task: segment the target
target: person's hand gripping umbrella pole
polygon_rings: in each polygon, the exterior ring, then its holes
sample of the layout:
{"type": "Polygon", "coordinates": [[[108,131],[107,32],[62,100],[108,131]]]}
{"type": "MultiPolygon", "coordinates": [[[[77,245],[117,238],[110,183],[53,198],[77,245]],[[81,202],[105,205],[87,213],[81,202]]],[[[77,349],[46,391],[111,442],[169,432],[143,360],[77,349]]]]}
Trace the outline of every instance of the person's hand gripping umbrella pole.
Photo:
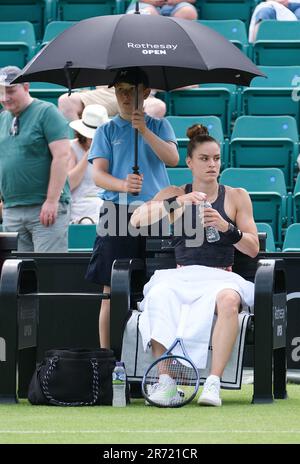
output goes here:
{"type": "MultiPolygon", "coordinates": [[[[133,174],[140,175],[139,171],[138,160],[138,142],[139,132],[138,128],[134,128],[134,165],[132,168],[133,174]]],[[[136,84],[135,89],[135,94],[134,98],[135,104],[135,110],[143,111],[143,86],[140,84],[136,84]]],[[[132,195],[138,195],[138,193],[132,193],[132,195]]]]}

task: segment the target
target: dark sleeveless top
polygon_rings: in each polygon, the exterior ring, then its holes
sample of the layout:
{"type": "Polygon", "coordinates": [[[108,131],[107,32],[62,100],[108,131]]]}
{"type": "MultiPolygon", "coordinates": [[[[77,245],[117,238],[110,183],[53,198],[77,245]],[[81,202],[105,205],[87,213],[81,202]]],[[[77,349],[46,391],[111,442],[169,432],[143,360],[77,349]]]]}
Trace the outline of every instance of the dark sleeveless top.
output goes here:
{"type": "MultiPolygon", "coordinates": [[[[186,246],[186,240],[191,240],[196,237],[196,233],[193,237],[185,235],[184,230],[180,237],[175,237],[174,240],[176,264],[180,265],[203,265],[213,267],[227,267],[233,265],[234,257],[234,246],[229,241],[226,235],[219,231],[220,237],[219,241],[212,243],[207,242],[204,229],[204,240],[202,246],[186,246]]],[[[220,184],[219,186],[217,199],[212,203],[212,207],[217,210],[222,217],[228,222],[235,224],[227,215],[224,210],[225,186],[220,184]]],[[[196,205],[191,205],[186,208],[193,208],[190,210],[192,221],[192,226],[196,231],[196,218],[199,214],[199,207],[196,205]]],[[[185,194],[192,192],[192,184],[187,184],[185,187],[185,194]]],[[[174,225],[174,230],[176,230],[176,225],[174,225]]]]}

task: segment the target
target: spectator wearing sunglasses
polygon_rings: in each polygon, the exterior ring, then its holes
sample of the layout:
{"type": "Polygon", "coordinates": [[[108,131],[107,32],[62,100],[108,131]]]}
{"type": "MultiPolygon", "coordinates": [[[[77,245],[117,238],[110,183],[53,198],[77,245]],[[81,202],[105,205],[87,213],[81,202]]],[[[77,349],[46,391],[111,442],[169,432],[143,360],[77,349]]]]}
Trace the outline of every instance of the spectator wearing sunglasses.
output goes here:
{"type": "Polygon", "coordinates": [[[0,189],[3,202],[3,230],[9,232],[18,232],[18,251],[48,252],[63,252],[68,250],[67,236],[70,211],[70,191],[67,179],[67,171],[69,155],[68,123],[53,104],[36,99],[30,96],[28,83],[14,84],[13,81],[21,71],[17,66],[6,66],[0,70],[0,100],[3,110],[0,115],[0,189]]]}

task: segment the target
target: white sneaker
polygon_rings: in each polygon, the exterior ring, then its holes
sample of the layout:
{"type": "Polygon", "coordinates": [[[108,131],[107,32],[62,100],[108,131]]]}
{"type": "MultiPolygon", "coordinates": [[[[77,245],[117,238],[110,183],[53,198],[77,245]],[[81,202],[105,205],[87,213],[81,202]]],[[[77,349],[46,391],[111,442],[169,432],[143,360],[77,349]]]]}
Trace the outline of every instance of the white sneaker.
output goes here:
{"type": "MultiPolygon", "coordinates": [[[[153,401],[157,402],[160,404],[162,404],[161,400],[156,397],[163,395],[162,390],[168,388],[170,388],[170,384],[156,383],[151,385],[150,386],[149,384],[147,388],[149,393],[149,398],[152,399],[153,397],[153,401]],[[158,390],[161,393],[157,393],[158,390]]],[[[184,401],[184,392],[181,388],[177,388],[170,401],[170,404],[174,403],[176,404],[180,403],[184,401]]],[[[150,404],[148,400],[145,400],[145,405],[147,406],[151,406],[151,402],[150,404]]],[[[168,404],[163,404],[166,405],[170,405],[168,404]]],[[[172,385],[171,383],[171,386],[173,389],[172,385]]]]}
{"type": "MultiPolygon", "coordinates": [[[[171,377],[163,375],[164,378],[159,380],[159,382],[148,386],[149,391],[150,389],[149,399],[158,404],[164,406],[170,406],[174,404],[182,403],[184,397],[184,393],[182,391],[178,392],[176,384],[171,377]],[[170,380],[164,381],[166,376],[170,380]]],[[[147,401],[144,403],[147,405],[152,404],[147,401]]]]}
{"type": "Polygon", "coordinates": [[[204,385],[203,390],[198,400],[198,404],[202,405],[215,406],[220,406],[222,405],[222,401],[220,397],[220,378],[214,375],[210,375],[206,380],[206,381],[204,385]]]}

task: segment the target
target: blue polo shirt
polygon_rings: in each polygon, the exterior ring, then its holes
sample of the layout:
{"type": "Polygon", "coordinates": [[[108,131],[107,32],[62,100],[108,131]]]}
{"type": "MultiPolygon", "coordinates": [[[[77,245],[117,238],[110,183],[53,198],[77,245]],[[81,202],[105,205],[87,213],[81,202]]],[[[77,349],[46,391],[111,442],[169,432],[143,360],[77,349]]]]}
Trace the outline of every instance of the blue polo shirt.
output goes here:
{"type": "MultiPolygon", "coordinates": [[[[120,179],[126,179],[127,175],[131,173],[134,165],[134,130],[130,121],[124,119],[117,115],[112,120],[98,128],[93,139],[88,158],[92,164],[94,158],[106,158],[109,162],[109,174],[120,179]]],[[[136,201],[148,201],[153,198],[156,193],[162,189],[170,185],[165,165],[146,142],[143,137],[139,134],[138,141],[138,158],[139,172],[144,175],[143,185],[140,194],[135,196],[130,194],[127,195],[127,204],[136,201]]],[[[165,141],[171,141],[176,144],[176,136],[169,122],[165,119],[157,119],[146,115],[145,119],[148,129],[165,141]]],[[[115,203],[124,203],[123,194],[119,200],[119,192],[106,190],[102,190],[99,195],[104,200],[109,200],[115,203]]]]}

